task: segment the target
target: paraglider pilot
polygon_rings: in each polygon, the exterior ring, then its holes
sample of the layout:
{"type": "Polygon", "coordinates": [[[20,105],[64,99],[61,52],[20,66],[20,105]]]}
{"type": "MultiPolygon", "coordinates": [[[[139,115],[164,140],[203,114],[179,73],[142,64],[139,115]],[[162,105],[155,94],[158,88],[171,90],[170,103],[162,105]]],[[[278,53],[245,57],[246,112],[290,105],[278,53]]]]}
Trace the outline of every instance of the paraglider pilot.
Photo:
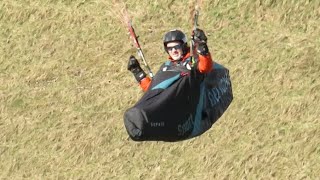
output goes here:
{"type": "MultiPolygon", "coordinates": [[[[180,30],[175,29],[166,33],[163,38],[163,43],[165,51],[169,54],[169,62],[171,62],[168,66],[190,66],[191,61],[190,60],[190,47],[188,46],[187,39],[186,35],[180,30]]],[[[198,63],[197,68],[200,73],[204,74],[209,72],[212,70],[213,64],[212,58],[207,45],[207,38],[203,30],[197,28],[197,29],[193,31],[193,36],[195,41],[198,42],[196,49],[198,57],[198,63]]],[[[147,91],[152,81],[150,77],[148,77],[141,67],[139,63],[135,57],[131,55],[129,59],[128,66],[128,70],[132,72],[135,78],[138,82],[143,91],[147,91]]],[[[164,65],[162,65],[160,69],[162,69],[164,65]]]]}

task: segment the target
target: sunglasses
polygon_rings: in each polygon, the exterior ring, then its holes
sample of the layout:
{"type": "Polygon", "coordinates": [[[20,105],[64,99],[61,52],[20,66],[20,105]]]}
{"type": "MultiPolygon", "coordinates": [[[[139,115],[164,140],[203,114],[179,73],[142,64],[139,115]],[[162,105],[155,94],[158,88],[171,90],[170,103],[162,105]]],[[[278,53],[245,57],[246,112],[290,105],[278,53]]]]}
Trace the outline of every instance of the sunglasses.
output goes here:
{"type": "Polygon", "coordinates": [[[169,51],[172,51],[173,48],[177,50],[178,49],[182,49],[182,45],[181,44],[177,44],[179,45],[176,45],[172,47],[167,47],[165,48],[169,51]]]}

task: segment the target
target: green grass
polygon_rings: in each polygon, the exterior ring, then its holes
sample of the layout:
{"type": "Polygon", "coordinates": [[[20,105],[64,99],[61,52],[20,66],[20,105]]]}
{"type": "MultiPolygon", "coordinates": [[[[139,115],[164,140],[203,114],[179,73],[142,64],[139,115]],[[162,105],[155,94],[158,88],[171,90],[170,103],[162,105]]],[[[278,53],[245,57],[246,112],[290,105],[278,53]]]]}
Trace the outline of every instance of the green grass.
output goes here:
{"type": "MultiPolygon", "coordinates": [[[[201,136],[190,140],[175,143],[155,142],[145,142],[139,143],[129,140],[123,124],[123,112],[134,104],[143,95],[132,75],[126,70],[127,60],[130,55],[136,53],[130,42],[125,28],[116,16],[119,12],[110,1],[92,0],[79,1],[47,0],[34,1],[22,0],[2,0],[0,4],[0,168],[0,179],[317,179],[320,168],[320,112],[319,108],[320,92],[320,5],[318,1],[297,0],[275,1],[230,1],[203,1],[199,22],[200,26],[207,34],[209,47],[216,61],[229,68],[233,84],[234,100],[228,110],[210,130],[201,136]]],[[[128,11],[134,17],[133,22],[146,58],[155,73],[167,56],[162,47],[162,37],[165,32],[174,28],[180,28],[190,36],[191,23],[189,1],[142,1],[126,0],[128,11]]]]}

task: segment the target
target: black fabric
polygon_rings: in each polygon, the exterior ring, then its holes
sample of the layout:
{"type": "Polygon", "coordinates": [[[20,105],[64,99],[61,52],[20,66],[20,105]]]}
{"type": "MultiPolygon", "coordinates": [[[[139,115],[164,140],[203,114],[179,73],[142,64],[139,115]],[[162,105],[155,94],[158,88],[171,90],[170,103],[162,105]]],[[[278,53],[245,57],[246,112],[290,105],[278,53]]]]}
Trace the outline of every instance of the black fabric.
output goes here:
{"type": "Polygon", "coordinates": [[[138,68],[133,71],[132,72],[134,76],[137,81],[138,82],[139,82],[146,77],[146,73],[140,68],[138,68]]]}
{"type": "Polygon", "coordinates": [[[134,69],[139,68],[140,68],[141,70],[140,65],[138,61],[135,57],[136,56],[131,55],[129,58],[127,68],[129,71],[133,71],[134,69]]]}
{"type": "Polygon", "coordinates": [[[197,47],[197,53],[203,55],[208,55],[209,54],[209,50],[207,44],[203,42],[200,42],[197,47]]]}
{"type": "Polygon", "coordinates": [[[223,114],[227,109],[231,103],[233,99],[232,86],[229,74],[229,70],[219,64],[215,63],[213,71],[207,74],[202,84],[203,89],[200,91],[202,100],[198,100],[202,104],[197,108],[201,109],[201,116],[195,118],[194,127],[193,133],[188,137],[191,138],[202,134],[212,127],[212,126],[223,114]]]}
{"type": "Polygon", "coordinates": [[[163,65],[155,76],[149,89],[135,105],[127,110],[124,115],[124,123],[127,131],[131,139],[138,141],[152,140],[161,141],[176,141],[183,140],[197,136],[203,133],[211,127],[214,122],[222,115],[232,101],[231,82],[230,86],[224,85],[220,78],[227,78],[228,83],[230,81],[228,73],[227,69],[219,70],[214,70],[206,76],[193,69],[189,70],[184,66],[177,66],[163,65]],[[220,85],[226,87],[218,89],[220,85]],[[220,93],[220,96],[216,95],[215,92],[220,93]],[[214,90],[216,87],[218,90],[214,90]]]}
{"type": "Polygon", "coordinates": [[[146,74],[141,67],[137,59],[132,55],[129,57],[128,66],[127,64],[127,69],[132,72],[134,76],[137,81],[138,82],[139,82],[144,78],[146,77],[146,74]]]}
{"type": "Polygon", "coordinates": [[[197,29],[193,31],[194,39],[196,41],[198,41],[207,42],[207,38],[203,30],[198,28],[195,28],[197,29]]]}

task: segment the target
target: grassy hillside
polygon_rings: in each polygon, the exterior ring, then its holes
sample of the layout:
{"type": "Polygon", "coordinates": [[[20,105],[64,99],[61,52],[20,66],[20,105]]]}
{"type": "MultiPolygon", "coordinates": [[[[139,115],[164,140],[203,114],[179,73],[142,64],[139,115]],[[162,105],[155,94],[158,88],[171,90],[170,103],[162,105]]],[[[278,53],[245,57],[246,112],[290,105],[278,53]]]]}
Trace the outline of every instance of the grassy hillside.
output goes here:
{"type": "MultiPolygon", "coordinates": [[[[208,44],[215,60],[229,69],[233,84],[234,100],[229,108],[214,126],[202,136],[189,140],[175,143],[155,142],[134,142],[129,139],[123,125],[123,112],[141,98],[142,93],[131,74],[126,69],[128,56],[137,52],[131,45],[125,29],[117,17],[120,11],[110,0],[41,0],[37,1],[25,0],[1,0],[0,6],[0,179],[7,179],[315,179],[319,178],[320,162],[320,79],[320,2],[308,0],[263,1],[203,0],[199,23],[208,35],[208,44]]],[[[182,29],[190,36],[191,23],[189,0],[178,1],[170,0],[155,1],[125,0],[126,4],[146,57],[153,71],[156,71],[167,56],[162,48],[162,37],[165,32],[174,28],[182,29]]]]}

